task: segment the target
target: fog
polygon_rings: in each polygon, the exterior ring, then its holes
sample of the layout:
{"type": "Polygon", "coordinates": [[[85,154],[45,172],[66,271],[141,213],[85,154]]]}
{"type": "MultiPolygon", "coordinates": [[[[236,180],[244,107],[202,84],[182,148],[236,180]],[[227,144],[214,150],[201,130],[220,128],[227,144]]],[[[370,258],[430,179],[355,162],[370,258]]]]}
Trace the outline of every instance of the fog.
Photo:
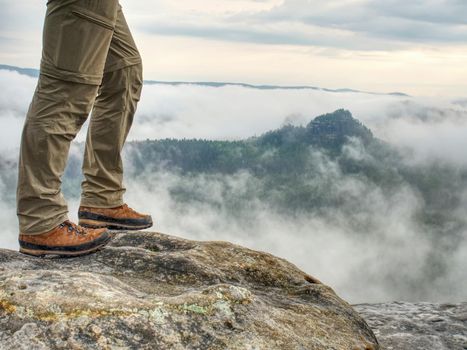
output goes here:
{"type": "MultiPolygon", "coordinates": [[[[459,301],[467,299],[467,279],[463,270],[467,263],[466,233],[463,229],[454,236],[435,238],[414,220],[415,213],[424,203],[417,191],[406,183],[391,193],[385,193],[378,187],[361,179],[343,175],[337,163],[318,152],[310,152],[310,160],[319,165],[320,173],[312,185],[326,188],[344,201],[340,207],[320,214],[314,213],[292,217],[282,214],[257,198],[255,194],[259,180],[246,171],[227,176],[211,175],[184,176],[172,171],[147,172],[136,178],[126,177],[126,200],[133,208],[151,213],[155,221],[155,230],[191,239],[210,240],[226,240],[283,257],[334,288],[338,294],[352,303],[403,300],[459,301]],[[171,190],[175,187],[183,187],[203,194],[206,201],[185,203],[178,201],[171,190]],[[241,216],[232,216],[225,205],[226,201],[241,197],[246,192],[249,199],[241,216]]],[[[309,89],[291,90],[282,89],[264,90],[234,86],[216,88],[196,85],[157,85],[145,85],[134,125],[129,136],[129,140],[176,138],[239,139],[257,135],[285,124],[304,125],[317,115],[345,108],[372,130],[375,136],[403,150],[406,163],[426,164],[441,162],[461,168],[467,166],[467,158],[464,153],[467,146],[467,105],[460,97],[429,99],[414,97],[348,92],[329,92],[309,89]]],[[[37,80],[19,74],[0,70],[0,127],[2,131],[0,154],[3,160],[16,161],[22,124],[37,80]]],[[[11,184],[13,175],[2,174],[0,210],[4,226],[0,241],[0,247],[17,249],[17,222],[13,201],[15,188],[11,184]]],[[[370,157],[355,139],[346,148],[347,156],[359,159],[370,157]]],[[[454,214],[466,218],[467,187],[454,214]]],[[[79,198],[68,196],[70,216],[75,221],[79,198]]],[[[74,145],[71,151],[72,156],[79,157],[81,147],[74,145]]],[[[86,125],[78,136],[76,141],[84,141],[86,125]]],[[[124,162],[129,174],[132,169],[128,159],[124,162]]]]}
{"type": "MultiPolygon", "coordinates": [[[[467,145],[467,104],[462,96],[431,98],[349,92],[328,92],[323,90],[303,89],[279,89],[265,90],[236,86],[214,87],[195,85],[178,85],[152,84],[144,86],[135,121],[129,136],[129,140],[173,138],[240,139],[255,135],[277,128],[286,123],[297,125],[306,124],[314,117],[341,108],[350,110],[354,116],[372,130],[375,136],[397,146],[410,149],[414,154],[413,161],[423,161],[432,156],[454,162],[467,164],[467,158],[461,153],[467,145]]],[[[23,121],[35,87],[37,79],[0,69],[0,127],[2,131],[0,149],[11,149],[19,146],[19,138],[23,121]]],[[[76,138],[77,142],[84,141],[86,124],[76,138]]]]}
{"type": "MultiPolygon", "coordinates": [[[[378,187],[361,179],[343,175],[337,164],[318,152],[313,152],[309,157],[320,169],[319,177],[308,180],[311,186],[322,188],[343,200],[340,207],[319,214],[313,213],[299,215],[292,217],[284,215],[258,199],[261,186],[258,179],[243,171],[232,176],[200,175],[188,178],[169,172],[145,173],[136,181],[128,181],[127,200],[154,214],[158,231],[196,239],[231,241],[251,248],[269,252],[285,258],[334,288],[341,296],[354,303],[400,300],[418,301],[423,300],[446,301],[465,300],[467,283],[464,269],[467,257],[466,230],[457,235],[433,238],[434,232],[427,232],[427,227],[421,227],[415,220],[417,211],[423,205],[423,201],[417,192],[408,185],[401,186],[393,192],[385,193],[378,187]],[[171,194],[175,188],[182,188],[199,194],[205,200],[201,203],[197,202],[181,203],[171,194]],[[253,198],[244,204],[244,210],[233,217],[226,203],[246,198],[253,198]]],[[[369,156],[361,153],[359,143],[349,144],[347,151],[358,159],[369,156]]],[[[467,190],[459,210],[458,216],[464,215],[467,202],[467,190]]]]}

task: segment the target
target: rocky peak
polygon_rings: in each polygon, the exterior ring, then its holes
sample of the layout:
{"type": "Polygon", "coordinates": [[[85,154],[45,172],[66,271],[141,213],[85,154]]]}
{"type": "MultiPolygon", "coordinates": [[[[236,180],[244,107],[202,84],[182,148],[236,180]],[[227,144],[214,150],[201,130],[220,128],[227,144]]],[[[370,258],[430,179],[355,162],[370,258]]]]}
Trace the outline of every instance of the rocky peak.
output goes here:
{"type": "Polygon", "coordinates": [[[107,349],[120,348],[143,349],[320,349],[380,349],[377,340],[365,322],[351,306],[336,295],[332,289],[285,260],[268,253],[253,250],[224,241],[194,241],[160,233],[141,232],[119,234],[108,247],[98,253],[78,258],[34,258],[9,250],[0,250],[0,349],[107,349]]]}
{"type": "Polygon", "coordinates": [[[373,140],[373,135],[371,131],[359,121],[353,117],[350,111],[341,109],[331,113],[325,114],[317,117],[310,122],[306,127],[307,131],[307,137],[312,144],[327,148],[339,148],[346,142],[349,137],[356,137],[361,139],[365,144],[373,140]]]}

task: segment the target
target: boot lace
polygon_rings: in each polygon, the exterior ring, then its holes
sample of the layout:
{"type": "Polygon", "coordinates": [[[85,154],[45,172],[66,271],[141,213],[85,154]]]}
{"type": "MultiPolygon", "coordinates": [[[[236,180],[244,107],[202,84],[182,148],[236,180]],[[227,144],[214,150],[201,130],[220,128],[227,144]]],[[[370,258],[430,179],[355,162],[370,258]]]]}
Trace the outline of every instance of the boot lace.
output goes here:
{"type": "Polygon", "coordinates": [[[116,208],[113,209],[116,209],[118,214],[116,215],[123,215],[130,214],[137,215],[138,213],[133,209],[126,204],[124,204],[116,208]]]}
{"type": "Polygon", "coordinates": [[[68,220],[67,220],[62,223],[58,226],[61,228],[67,227],[67,229],[69,233],[73,233],[79,235],[86,235],[87,233],[85,229],[78,225],[68,220]]]}
{"type": "Polygon", "coordinates": [[[137,212],[126,204],[123,204],[122,207],[123,211],[129,212],[133,214],[137,214],[137,212]]]}

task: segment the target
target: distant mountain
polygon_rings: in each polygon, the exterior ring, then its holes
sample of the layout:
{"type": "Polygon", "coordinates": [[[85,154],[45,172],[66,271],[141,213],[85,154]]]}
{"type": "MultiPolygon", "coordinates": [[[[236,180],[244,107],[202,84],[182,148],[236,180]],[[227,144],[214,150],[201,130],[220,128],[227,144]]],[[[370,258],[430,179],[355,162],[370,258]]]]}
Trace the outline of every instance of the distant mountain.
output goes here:
{"type": "Polygon", "coordinates": [[[31,68],[24,68],[7,65],[0,64],[0,70],[16,71],[17,72],[21,74],[26,75],[32,77],[38,77],[39,75],[39,70],[31,68]]]}
{"type": "Polygon", "coordinates": [[[289,143],[299,143],[312,145],[334,150],[339,151],[342,145],[347,142],[349,137],[359,137],[363,143],[367,144],[374,140],[372,132],[360,122],[354,118],[349,111],[341,109],[331,113],[319,116],[314,119],[305,127],[287,125],[279,129],[268,132],[260,137],[258,142],[262,144],[270,144],[276,146],[283,145],[289,143]]]}
{"type": "MultiPolygon", "coordinates": [[[[292,86],[268,85],[260,85],[232,82],[199,82],[177,81],[167,81],[145,80],[144,83],[150,85],[171,85],[175,86],[180,85],[192,85],[213,87],[236,86],[263,90],[284,89],[304,89],[317,90],[329,92],[343,92],[362,93],[380,95],[386,95],[403,96],[408,97],[409,95],[400,92],[384,93],[369,92],[345,88],[337,89],[330,89],[304,85],[292,86]]],[[[4,70],[15,71],[19,73],[33,77],[39,77],[39,70],[30,68],[22,68],[14,66],[0,64],[0,70],[4,70]]]]}
{"type": "MultiPolygon", "coordinates": [[[[467,169],[460,169],[437,163],[420,165],[408,163],[402,151],[376,138],[369,129],[345,110],[338,111],[316,117],[305,126],[286,125],[258,136],[236,141],[219,141],[196,139],[172,139],[137,141],[128,143],[125,149],[125,157],[130,165],[126,176],[136,178],[142,174],[163,171],[175,172],[182,176],[191,177],[201,175],[217,176],[232,175],[245,170],[258,181],[254,192],[261,200],[288,212],[303,211],[307,212],[322,211],[345,206],[349,199],[344,196],[340,184],[343,179],[354,179],[387,194],[394,193],[408,186],[423,199],[425,204],[418,215],[420,221],[439,230],[452,230],[462,224],[456,216],[463,191],[467,186],[467,169]],[[331,168],[323,171],[323,166],[331,168]]],[[[182,184],[175,192],[179,201],[203,200],[203,195],[192,188],[184,188],[182,184]]],[[[77,174],[80,170],[78,161],[75,167],[77,174]]],[[[240,200],[234,205],[241,206],[240,200]]]]}
{"type": "Polygon", "coordinates": [[[374,152],[391,152],[389,147],[384,146],[381,141],[375,138],[370,130],[352,116],[350,112],[345,110],[338,110],[334,112],[317,117],[305,126],[286,125],[278,129],[267,132],[260,136],[237,141],[218,141],[195,139],[172,139],[137,141],[133,142],[127,147],[134,164],[133,169],[139,172],[146,168],[161,167],[180,170],[184,172],[211,172],[232,173],[242,169],[248,170],[259,176],[290,172],[291,168],[295,172],[303,172],[310,167],[309,153],[311,149],[315,149],[334,157],[341,155],[343,146],[353,138],[362,143],[366,147],[374,152]]]}
{"type": "Polygon", "coordinates": [[[338,145],[342,145],[348,137],[359,137],[366,145],[373,140],[373,135],[371,131],[359,121],[353,118],[352,114],[346,110],[341,109],[331,113],[319,116],[314,119],[306,126],[308,137],[315,144],[323,146],[336,146],[336,140],[339,140],[338,145]]]}
{"type": "MultiPolygon", "coordinates": [[[[376,138],[369,129],[344,109],[313,118],[306,126],[286,125],[258,136],[236,141],[218,141],[198,139],[167,139],[128,142],[125,147],[125,176],[132,181],[144,183],[146,176],[157,174],[172,174],[175,180],[168,191],[175,202],[188,204],[193,202],[211,205],[209,197],[203,189],[193,185],[193,179],[202,179],[202,183],[213,181],[222,188],[223,202],[228,213],[232,215],[247,215],[245,204],[251,200],[257,200],[283,213],[294,215],[298,213],[312,213],[325,216],[336,210],[344,211],[348,215],[359,215],[359,197],[352,196],[352,186],[363,186],[367,192],[376,191],[390,197],[394,194],[409,189],[421,199],[415,218],[418,224],[427,226],[427,232],[434,237],[450,236],[454,245],[460,237],[458,233],[467,228],[467,223],[458,215],[467,184],[467,169],[439,162],[420,164],[411,164],[401,150],[376,138]],[[235,193],[228,180],[242,173],[247,173],[247,192],[235,193]]],[[[63,191],[67,196],[78,198],[80,193],[82,157],[73,152],[63,179],[63,191]]],[[[0,155],[0,177],[7,190],[2,195],[13,203],[16,165],[0,155]]],[[[368,223],[362,228],[357,220],[355,230],[367,231],[371,229],[368,223]]]]}

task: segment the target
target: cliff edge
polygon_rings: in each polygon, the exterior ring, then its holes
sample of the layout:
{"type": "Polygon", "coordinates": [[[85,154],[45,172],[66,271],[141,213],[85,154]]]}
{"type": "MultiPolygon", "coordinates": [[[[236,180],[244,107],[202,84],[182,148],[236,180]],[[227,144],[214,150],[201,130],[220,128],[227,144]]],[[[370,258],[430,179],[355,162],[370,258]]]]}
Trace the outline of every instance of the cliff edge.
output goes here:
{"type": "Polygon", "coordinates": [[[333,290],[287,261],[270,254],[245,248],[225,241],[195,241],[155,232],[124,233],[118,235],[109,246],[98,253],[78,258],[34,258],[9,250],[0,250],[0,349],[112,349],[116,348],[145,349],[322,349],[379,350],[377,339],[366,323],[352,307],[336,295],[333,290]]]}

